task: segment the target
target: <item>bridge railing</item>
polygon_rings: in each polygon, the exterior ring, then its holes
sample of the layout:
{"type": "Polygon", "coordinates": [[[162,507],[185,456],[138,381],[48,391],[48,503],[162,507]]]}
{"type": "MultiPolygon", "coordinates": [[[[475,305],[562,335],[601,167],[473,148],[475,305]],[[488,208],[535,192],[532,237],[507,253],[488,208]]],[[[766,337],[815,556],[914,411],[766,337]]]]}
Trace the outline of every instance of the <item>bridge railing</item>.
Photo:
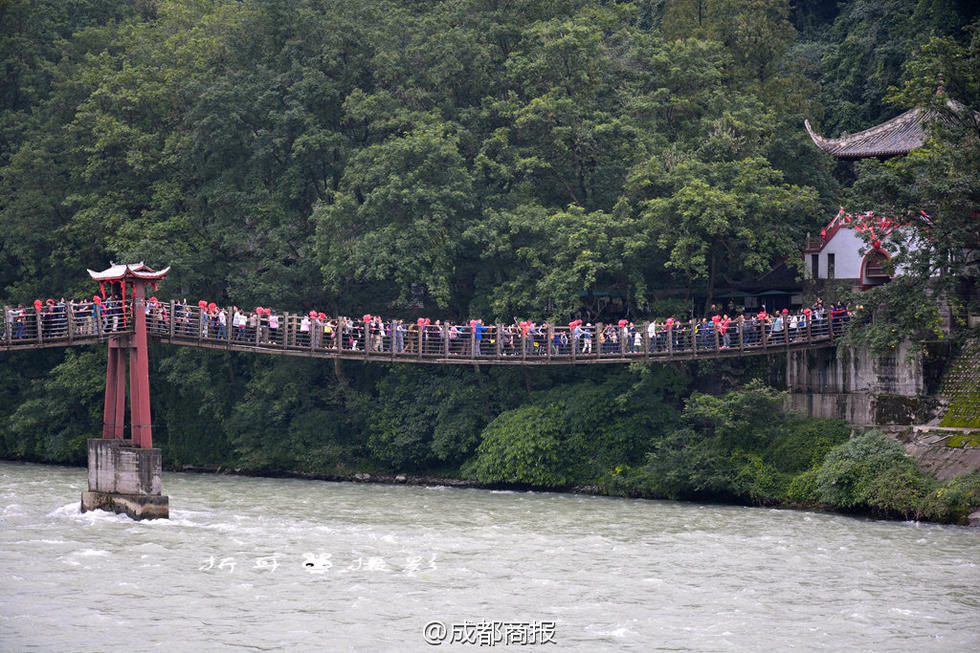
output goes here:
{"type": "Polygon", "coordinates": [[[72,302],[44,304],[40,310],[32,306],[4,306],[0,326],[0,344],[6,348],[26,348],[69,345],[101,341],[114,334],[130,331],[132,327],[132,302],[109,301],[101,305],[96,305],[91,302],[72,302]]]}
{"type": "Polygon", "coordinates": [[[241,350],[332,355],[372,360],[524,363],[528,364],[690,358],[785,350],[829,342],[843,333],[847,320],[828,312],[823,319],[808,320],[803,328],[775,330],[762,322],[733,320],[724,331],[710,322],[656,322],[651,330],[648,321],[621,328],[618,324],[590,324],[577,329],[547,323],[528,327],[524,325],[491,324],[474,327],[469,324],[414,323],[388,320],[380,324],[344,317],[326,317],[291,314],[243,314],[238,319],[230,310],[221,318],[197,306],[184,306],[172,302],[148,314],[149,334],[174,342],[241,350]]]}

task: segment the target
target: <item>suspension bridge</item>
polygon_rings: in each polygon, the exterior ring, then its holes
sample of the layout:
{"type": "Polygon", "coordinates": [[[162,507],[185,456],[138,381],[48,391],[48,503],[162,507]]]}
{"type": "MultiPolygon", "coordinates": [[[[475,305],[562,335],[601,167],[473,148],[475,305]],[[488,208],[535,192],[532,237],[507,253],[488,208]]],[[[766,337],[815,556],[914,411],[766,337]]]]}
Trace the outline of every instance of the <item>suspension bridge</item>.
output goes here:
{"type": "Polygon", "coordinates": [[[340,316],[330,319],[322,313],[295,314],[258,310],[231,320],[214,305],[189,306],[175,301],[161,302],[147,293],[166,277],[169,267],[157,272],[142,264],[115,265],[102,272],[88,270],[103,292],[90,303],[37,301],[30,307],[4,306],[0,352],[106,343],[108,351],[102,438],[88,440],[89,491],[82,493],[82,510],[101,509],[123,512],[137,519],[169,516],[169,498],[160,494],[161,454],[152,444],[148,364],[150,343],[263,354],[398,363],[534,366],[657,362],[754,356],[834,346],[847,323],[831,311],[823,318],[807,319],[803,328],[774,328],[764,320],[738,318],[719,328],[718,322],[697,321],[630,324],[623,320],[613,324],[534,324],[529,321],[513,325],[471,322],[460,330],[424,319],[407,325],[399,320],[385,322],[367,314],[359,321],[340,316]],[[127,434],[125,415],[128,395],[130,414],[127,434]]]}

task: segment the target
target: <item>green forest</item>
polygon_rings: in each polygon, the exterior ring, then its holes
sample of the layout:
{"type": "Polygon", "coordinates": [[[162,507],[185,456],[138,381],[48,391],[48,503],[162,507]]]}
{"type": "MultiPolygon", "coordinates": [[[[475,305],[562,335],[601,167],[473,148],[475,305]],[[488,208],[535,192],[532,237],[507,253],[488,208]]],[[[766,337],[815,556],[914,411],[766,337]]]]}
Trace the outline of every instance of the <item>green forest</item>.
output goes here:
{"type": "MultiPolygon", "coordinates": [[[[86,269],[104,270],[111,261],[173,267],[159,296],[340,315],[561,320],[605,311],[638,320],[711,304],[720,289],[786,261],[798,266],[802,243],[841,208],[896,216],[929,214],[928,247],[892,258],[913,272],[858,298],[874,319],[848,336],[880,349],[939,328],[938,293],[955,306],[968,273],[963,253],[975,250],[980,198],[980,13],[970,0],[636,0],[442,0],[0,0],[0,305],[28,304],[38,298],[92,296],[86,269]],[[812,144],[803,119],[825,135],[861,131],[916,106],[940,114],[925,146],[904,157],[841,164],[812,144]]],[[[780,360],[527,370],[303,360],[157,346],[150,347],[154,437],[167,465],[342,478],[356,474],[407,474],[649,497],[828,507],[891,517],[960,521],[980,491],[980,473],[942,484],[923,474],[895,443],[874,432],[852,438],[844,424],[783,414],[780,394],[768,386],[780,360]]],[[[5,354],[0,362],[0,458],[84,464],[86,439],[100,433],[106,352],[95,347],[5,354]]]]}

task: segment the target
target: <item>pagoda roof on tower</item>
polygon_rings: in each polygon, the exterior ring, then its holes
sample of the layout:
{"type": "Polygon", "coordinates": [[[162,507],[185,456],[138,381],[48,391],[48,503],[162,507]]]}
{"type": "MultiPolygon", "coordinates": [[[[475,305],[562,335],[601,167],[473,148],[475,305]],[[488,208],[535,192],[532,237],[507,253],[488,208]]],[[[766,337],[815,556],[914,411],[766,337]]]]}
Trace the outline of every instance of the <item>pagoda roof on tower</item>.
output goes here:
{"type": "Polygon", "coordinates": [[[170,269],[170,266],[160,271],[155,271],[140,262],[135,264],[116,264],[112,263],[109,269],[99,272],[88,269],[91,279],[102,282],[134,278],[148,280],[160,280],[165,278],[170,269]]]}

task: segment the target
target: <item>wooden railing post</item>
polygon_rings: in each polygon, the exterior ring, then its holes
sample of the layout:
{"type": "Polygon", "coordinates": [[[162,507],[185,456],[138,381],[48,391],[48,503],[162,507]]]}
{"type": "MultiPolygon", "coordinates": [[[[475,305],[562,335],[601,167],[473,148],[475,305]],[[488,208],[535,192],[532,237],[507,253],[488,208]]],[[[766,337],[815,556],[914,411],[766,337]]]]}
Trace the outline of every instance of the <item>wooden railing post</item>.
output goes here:
{"type": "Polygon", "coordinates": [[[696,358],[697,356],[697,336],[695,328],[696,323],[693,317],[689,322],[689,332],[690,346],[693,353],[693,357],[696,358]]]}
{"type": "Polygon", "coordinates": [[[503,352],[503,344],[502,337],[503,331],[502,324],[498,322],[495,325],[495,348],[496,358],[502,358],[503,352]]]}
{"type": "Polygon", "coordinates": [[[65,313],[67,324],[66,323],[67,330],[67,334],[69,345],[73,342],[75,333],[74,312],[70,301],[65,304],[65,313]]]}
{"type": "Polygon", "coordinates": [[[35,312],[36,332],[36,338],[38,343],[40,344],[43,342],[42,327],[42,317],[40,312],[36,310],[35,312]]]}
{"type": "Polygon", "coordinates": [[[574,327],[570,327],[569,330],[568,336],[570,348],[571,359],[573,363],[577,360],[578,349],[581,345],[580,338],[575,336],[575,329],[581,330],[581,325],[574,327]]]}
{"type": "Polygon", "coordinates": [[[744,331],[745,325],[744,314],[736,324],[738,325],[739,337],[739,348],[740,352],[744,352],[744,331]]]}
{"type": "Polygon", "coordinates": [[[827,311],[828,322],[828,328],[829,338],[832,343],[834,336],[834,328],[833,309],[827,311]]]}
{"type": "Polygon", "coordinates": [[[674,344],[673,329],[673,322],[667,326],[667,347],[668,357],[673,357],[674,344]]]}
{"type": "Polygon", "coordinates": [[[643,323],[643,331],[641,340],[643,344],[644,359],[649,362],[650,356],[651,343],[650,340],[650,326],[651,322],[648,320],[643,323]]]}
{"type": "Polygon", "coordinates": [[[3,307],[4,313],[3,320],[4,318],[4,341],[9,344],[12,342],[12,335],[13,333],[10,318],[12,314],[12,309],[9,305],[3,307]]]}
{"type": "Polygon", "coordinates": [[[204,309],[199,306],[198,305],[197,327],[197,339],[199,343],[203,340],[203,335],[204,309]]]}
{"type": "Polygon", "coordinates": [[[602,340],[603,338],[604,326],[602,322],[597,322],[593,338],[593,344],[594,354],[596,358],[601,357],[603,344],[602,340]]]}

